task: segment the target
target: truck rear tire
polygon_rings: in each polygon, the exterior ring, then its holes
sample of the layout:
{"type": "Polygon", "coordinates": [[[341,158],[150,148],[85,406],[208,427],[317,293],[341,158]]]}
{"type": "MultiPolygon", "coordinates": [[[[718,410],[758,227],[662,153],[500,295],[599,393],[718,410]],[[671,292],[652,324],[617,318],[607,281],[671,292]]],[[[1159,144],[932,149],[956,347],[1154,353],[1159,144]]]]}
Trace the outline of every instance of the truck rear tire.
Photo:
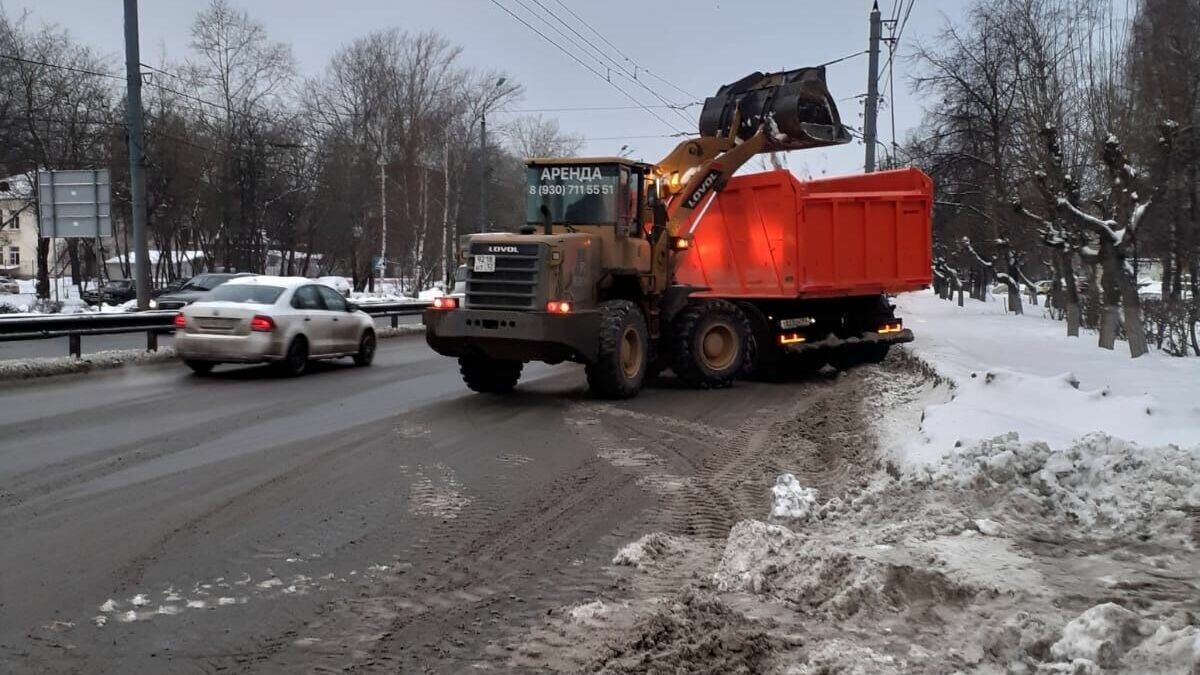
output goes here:
{"type": "Polygon", "coordinates": [[[690,304],[679,313],[672,325],[672,341],[671,367],[682,382],[689,386],[700,388],[721,388],[730,386],[741,373],[749,350],[749,342],[752,331],[748,317],[735,305],[725,300],[705,300],[690,304]]]}
{"type": "Polygon", "coordinates": [[[765,315],[753,304],[744,302],[737,305],[747,318],[751,329],[749,334],[747,355],[745,359],[741,377],[762,382],[778,382],[787,378],[785,367],[785,355],[774,341],[769,322],[765,315]]]}
{"type": "Polygon", "coordinates": [[[459,358],[460,372],[467,387],[476,392],[483,393],[508,393],[514,389],[520,377],[523,367],[523,363],[519,361],[501,360],[483,356],[465,356],[459,358]]]}
{"type": "Polygon", "coordinates": [[[614,399],[624,399],[636,396],[641,389],[647,373],[650,348],[648,331],[643,313],[635,303],[623,300],[610,300],[599,305],[600,318],[599,341],[597,360],[585,367],[590,390],[599,397],[614,399]]]}

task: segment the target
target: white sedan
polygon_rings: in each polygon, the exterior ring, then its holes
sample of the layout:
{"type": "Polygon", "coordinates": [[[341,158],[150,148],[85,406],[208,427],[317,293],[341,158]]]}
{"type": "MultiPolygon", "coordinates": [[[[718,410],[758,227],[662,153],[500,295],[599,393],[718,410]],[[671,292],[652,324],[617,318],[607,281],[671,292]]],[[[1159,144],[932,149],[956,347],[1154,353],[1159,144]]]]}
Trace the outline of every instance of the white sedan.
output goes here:
{"type": "Polygon", "coordinates": [[[175,321],[175,349],[177,356],[197,374],[209,373],[217,363],[275,363],[288,375],[302,375],[311,360],[351,356],[359,367],[371,365],[377,347],[373,319],[332,288],[309,279],[292,277],[251,276],[234,279],[215,288],[201,299],[182,309],[175,321]]]}

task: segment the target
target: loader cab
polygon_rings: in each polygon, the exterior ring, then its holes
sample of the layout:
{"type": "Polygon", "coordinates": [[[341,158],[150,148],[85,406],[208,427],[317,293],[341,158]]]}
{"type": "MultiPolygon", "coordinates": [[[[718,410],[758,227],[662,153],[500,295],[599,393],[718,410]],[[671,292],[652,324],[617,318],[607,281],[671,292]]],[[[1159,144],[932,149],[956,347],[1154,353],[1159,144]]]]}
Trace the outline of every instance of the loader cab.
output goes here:
{"type": "Polygon", "coordinates": [[[526,208],[526,229],[546,232],[596,230],[614,228],[616,236],[640,238],[644,236],[643,211],[641,207],[647,193],[651,166],[621,158],[573,158],[569,159],[536,159],[527,161],[526,208]]]}

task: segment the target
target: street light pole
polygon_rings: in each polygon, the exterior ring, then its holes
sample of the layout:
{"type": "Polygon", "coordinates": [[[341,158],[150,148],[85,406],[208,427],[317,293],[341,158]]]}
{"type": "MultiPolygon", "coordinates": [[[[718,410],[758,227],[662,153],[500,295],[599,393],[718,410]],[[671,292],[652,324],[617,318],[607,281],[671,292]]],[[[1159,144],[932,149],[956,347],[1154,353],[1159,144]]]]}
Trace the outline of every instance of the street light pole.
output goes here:
{"type": "MultiPolygon", "coordinates": [[[[480,200],[478,232],[486,231],[488,222],[487,217],[486,177],[487,157],[486,124],[487,101],[485,97],[480,117],[480,137],[481,141],[479,178],[480,182],[479,189],[480,200]]],[[[506,78],[502,77],[496,81],[495,89],[499,89],[506,82],[506,78]]]]}
{"type": "Polygon", "coordinates": [[[865,172],[870,173],[875,171],[876,167],[877,122],[878,106],[878,77],[880,46],[882,30],[881,15],[877,0],[870,14],[870,35],[867,97],[865,101],[863,138],[866,146],[865,167],[865,172]]]}
{"type": "Polygon", "coordinates": [[[141,89],[140,57],[137,0],[124,0],[124,21],[127,85],[127,137],[130,171],[130,182],[132,221],[134,240],[135,285],[138,310],[148,310],[150,297],[149,259],[146,231],[146,201],[143,117],[141,89]]]}
{"type": "Polygon", "coordinates": [[[480,200],[477,232],[484,232],[487,224],[486,177],[487,154],[486,133],[486,108],[481,112],[480,127],[480,138],[481,142],[479,176],[479,196],[480,200]]]}

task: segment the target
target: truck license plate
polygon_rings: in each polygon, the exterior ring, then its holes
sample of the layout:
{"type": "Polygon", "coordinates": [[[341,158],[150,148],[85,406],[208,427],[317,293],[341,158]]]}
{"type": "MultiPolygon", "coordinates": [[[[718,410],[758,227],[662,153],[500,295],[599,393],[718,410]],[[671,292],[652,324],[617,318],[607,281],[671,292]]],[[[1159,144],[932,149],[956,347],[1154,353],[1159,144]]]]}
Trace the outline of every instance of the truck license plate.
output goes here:
{"type": "Polygon", "coordinates": [[[496,268],[496,255],[476,255],[474,259],[474,272],[494,272],[496,268]]]}

